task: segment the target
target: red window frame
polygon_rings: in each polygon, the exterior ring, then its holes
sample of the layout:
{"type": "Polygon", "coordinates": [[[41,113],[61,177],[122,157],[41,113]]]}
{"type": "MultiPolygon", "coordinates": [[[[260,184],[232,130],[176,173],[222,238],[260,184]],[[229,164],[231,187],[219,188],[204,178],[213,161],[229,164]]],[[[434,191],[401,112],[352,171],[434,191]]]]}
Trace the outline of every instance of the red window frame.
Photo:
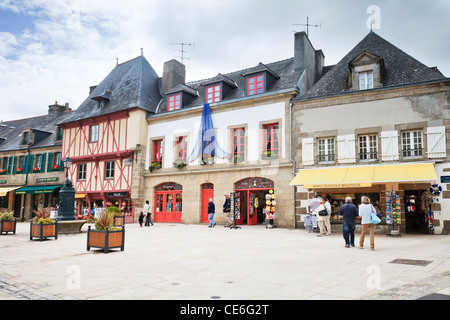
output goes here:
{"type": "Polygon", "coordinates": [[[179,160],[183,161],[186,159],[187,143],[187,137],[185,136],[178,136],[176,142],[176,151],[175,160],[179,160]]]}
{"type": "Polygon", "coordinates": [[[158,164],[162,165],[162,139],[158,140],[154,140],[153,143],[153,153],[152,162],[155,163],[160,163],[158,164]]]}
{"type": "Polygon", "coordinates": [[[205,99],[207,103],[212,103],[221,101],[221,84],[216,84],[218,85],[214,85],[207,87],[206,86],[205,95],[205,99]]]}
{"type": "Polygon", "coordinates": [[[172,111],[181,109],[181,93],[177,93],[179,94],[170,95],[168,98],[168,111],[172,111]]]}
{"type": "Polygon", "coordinates": [[[278,154],[279,152],[279,125],[278,123],[274,123],[272,124],[264,125],[264,152],[270,152],[273,154],[278,154]]]}
{"type": "Polygon", "coordinates": [[[242,159],[239,160],[244,160],[245,150],[245,128],[234,128],[232,132],[232,146],[233,156],[238,156],[242,159]]]}
{"type": "Polygon", "coordinates": [[[265,78],[265,74],[257,74],[259,75],[251,76],[247,77],[247,82],[246,80],[247,88],[247,94],[248,96],[257,94],[264,93],[265,78]]]}

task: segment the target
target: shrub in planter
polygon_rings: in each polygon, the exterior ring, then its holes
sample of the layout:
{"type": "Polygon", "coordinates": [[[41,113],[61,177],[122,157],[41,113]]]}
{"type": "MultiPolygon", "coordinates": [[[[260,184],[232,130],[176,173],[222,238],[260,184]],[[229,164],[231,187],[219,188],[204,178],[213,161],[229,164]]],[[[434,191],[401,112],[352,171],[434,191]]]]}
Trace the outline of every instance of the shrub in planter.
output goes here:
{"type": "Polygon", "coordinates": [[[8,234],[8,232],[12,232],[14,235],[16,232],[16,220],[14,216],[14,211],[10,212],[0,213],[0,235],[4,234],[2,233],[8,234]]]}
{"type": "Polygon", "coordinates": [[[115,213],[112,211],[106,211],[96,219],[94,223],[95,229],[91,231],[91,226],[88,227],[87,240],[87,251],[89,251],[91,247],[103,249],[105,253],[114,248],[120,248],[122,252],[124,249],[124,240],[125,230],[123,226],[120,228],[114,226],[114,221],[115,213]]]}
{"type": "Polygon", "coordinates": [[[37,210],[33,210],[35,217],[31,220],[30,225],[30,240],[33,240],[33,238],[39,238],[41,242],[44,238],[53,237],[56,239],[58,238],[58,224],[56,220],[50,218],[50,208],[40,208],[37,210]]]}

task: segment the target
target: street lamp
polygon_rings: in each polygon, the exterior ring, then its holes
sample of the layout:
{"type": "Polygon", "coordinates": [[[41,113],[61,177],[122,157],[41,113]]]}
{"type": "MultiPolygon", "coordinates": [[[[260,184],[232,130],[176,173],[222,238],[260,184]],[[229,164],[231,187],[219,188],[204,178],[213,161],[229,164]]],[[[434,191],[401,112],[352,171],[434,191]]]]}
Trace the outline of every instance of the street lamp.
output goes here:
{"type": "Polygon", "coordinates": [[[66,176],[64,184],[60,189],[59,204],[59,209],[58,220],[75,220],[74,213],[75,191],[73,185],[68,176],[68,172],[72,165],[72,160],[68,157],[62,161],[65,169],[66,169],[66,176]]]}

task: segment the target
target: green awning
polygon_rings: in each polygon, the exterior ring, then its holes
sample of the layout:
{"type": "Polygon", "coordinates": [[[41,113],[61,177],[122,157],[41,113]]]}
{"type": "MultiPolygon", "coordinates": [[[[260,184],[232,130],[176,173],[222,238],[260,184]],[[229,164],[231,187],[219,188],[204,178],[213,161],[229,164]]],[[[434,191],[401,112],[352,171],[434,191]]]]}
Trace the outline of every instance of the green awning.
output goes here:
{"type": "Polygon", "coordinates": [[[25,187],[15,190],[14,194],[34,194],[49,193],[53,193],[55,189],[59,188],[63,185],[53,185],[51,186],[29,186],[25,187]]]}

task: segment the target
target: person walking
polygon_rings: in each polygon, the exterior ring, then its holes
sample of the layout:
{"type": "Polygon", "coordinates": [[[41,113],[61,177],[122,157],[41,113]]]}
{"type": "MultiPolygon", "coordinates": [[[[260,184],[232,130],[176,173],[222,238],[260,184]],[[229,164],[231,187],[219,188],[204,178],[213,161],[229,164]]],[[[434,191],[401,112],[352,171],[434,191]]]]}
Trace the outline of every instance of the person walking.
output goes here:
{"type": "Polygon", "coordinates": [[[144,215],[142,211],[141,210],[138,220],[141,228],[142,228],[144,217],[144,215]]]}
{"type": "Polygon", "coordinates": [[[359,242],[359,248],[363,250],[365,234],[368,229],[370,233],[370,249],[374,252],[374,225],[371,218],[371,212],[374,211],[373,207],[370,202],[370,199],[366,196],[362,196],[361,200],[361,204],[359,207],[359,211],[358,213],[361,218],[361,223],[362,229],[359,242]]]}
{"type": "Polygon", "coordinates": [[[355,247],[354,240],[355,237],[354,232],[356,227],[356,223],[355,219],[358,215],[358,210],[354,204],[352,204],[352,197],[346,197],[345,204],[340,207],[339,211],[339,215],[343,215],[343,235],[345,242],[345,247],[350,249],[350,246],[355,247]]]}
{"type": "Polygon", "coordinates": [[[230,220],[231,202],[229,195],[227,194],[225,194],[225,201],[223,205],[223,211],[225,218],[227,222],[224,227],[228,227],[232,226],[233,223],[231,219],[230,220]]]}
{"type": "Polygon", "coordinates": [[[331,223],[330,219],[332,210],[331,205],[327,197],[324,197],[323,200],[324,201],[323,203],[327,211],[328,215],[324,217],[324,223],[327,231],[325,235],[326,236],[332,235],[331,234],[331,223]]]}
{"type": "Polygon", "coordinates": [[[325,220],[326,216],[328,213],[325,206],[324,201],[323,199],[319,199],[319,206],[315,209],[314,213],[315,213],[317,217],[317,221],[319,228],[319,235],[316,236],[321,237],[322,237],[322,235],[326,233],[325,226],[325,220]]]}
{"type": "Polygon", "coordinates": [[[143,211],[146,217],[145,226],[149,226],[150,223],[153,227],[153,222],[151,220],[151,212],[150,208],[149,201],[147,200],[145,205],[144,206],[143,211]]]}
{"type": "Polygon", "coordinates": [[[208,208],[208,217],[209,223],[210,221],[209,227],[215,227],[216,224],[213,219],[215,212],[215,206],[212,198],[209,199],[208,208]]]}

